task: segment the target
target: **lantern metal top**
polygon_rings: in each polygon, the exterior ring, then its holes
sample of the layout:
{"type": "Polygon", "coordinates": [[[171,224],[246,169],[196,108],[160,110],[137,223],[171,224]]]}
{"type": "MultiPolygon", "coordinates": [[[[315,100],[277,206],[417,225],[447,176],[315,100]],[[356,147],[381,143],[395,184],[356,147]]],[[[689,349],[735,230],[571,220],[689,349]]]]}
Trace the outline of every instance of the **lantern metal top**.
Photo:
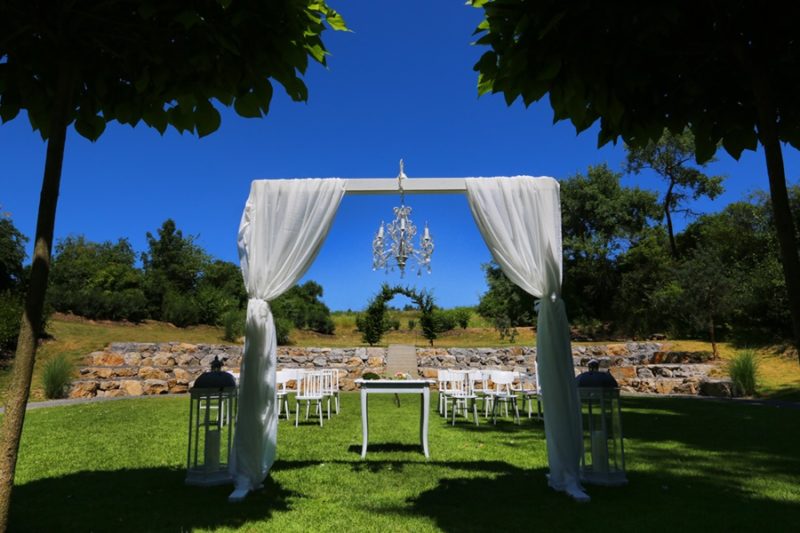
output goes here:
{"type": "Polygon", "coordinates": [[[221,371],[222,363],[216,355],[211,364],[211,371],[201,374],[195,381],[193,389],[227,389],[236,387],[236,382],[234,376],[227,372],[221,371]]]}
{"type": "Polygon", "coordinates": [[[581,388],[591,388],[614,389],[618,388],[618,384],[614,377],[608,372],[602,372],[598,371],[599,365],[598,361],[594,359],[591,359],[588,364],[589,370],[577,376],[577,386],[581,388]]]}

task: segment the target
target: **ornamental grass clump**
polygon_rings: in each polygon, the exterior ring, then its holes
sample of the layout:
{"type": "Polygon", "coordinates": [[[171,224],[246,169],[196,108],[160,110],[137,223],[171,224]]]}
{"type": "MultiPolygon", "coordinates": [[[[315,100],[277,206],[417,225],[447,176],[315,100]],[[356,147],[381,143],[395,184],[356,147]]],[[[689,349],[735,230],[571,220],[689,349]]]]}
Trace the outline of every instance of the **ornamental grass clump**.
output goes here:
{"type": "Polygon", "coordinates": [[[72,363],[65,355],[59,355],[47,361],[44,366],[42,379],[46,398],[51,399],[57,399],[66,397],[68,387],[72,380],[72,376],[74,368],[72,363]]]}
{"type": "Polygon", "coordinates": [[[755,394],[756,390],[758,374],[758,360],[754,350],[745,350],[737,353],[729,364],[729,373],[731,378],[735,384],[744,395],[751,396],[755,394]]]}

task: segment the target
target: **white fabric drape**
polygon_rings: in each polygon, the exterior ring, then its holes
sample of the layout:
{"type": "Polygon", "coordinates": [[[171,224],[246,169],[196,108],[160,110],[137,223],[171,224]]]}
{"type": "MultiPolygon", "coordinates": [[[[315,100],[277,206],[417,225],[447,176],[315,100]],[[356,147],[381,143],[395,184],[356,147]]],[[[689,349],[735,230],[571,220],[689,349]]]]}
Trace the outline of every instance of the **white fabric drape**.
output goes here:
{"type": "Polygon", "coordinates": [[[510,178],[466,178],[467,197],[474,218],[494,258],[511,281],[540,300],[538,320],[537,355],[539,378],[544,407],[545,429],[550,474],[549,483],[554,489],[564,491],[579,500],[589,500],[580,484],[579,465],[582,448],[581,417],[570,344],[569,326],[561,294],[562,258],[561,215],[558,182],[551,178],[514,177],[510,178]]]}
{"type": "Polygon", "coordinates": [[[345,191],[345,181],[340,179],[287,180],[259,180],[253,182],[239,228],[238,243],[241,266],[249,301],[247,311],[245,345],[241,364],[238,415],[230,466],[237,489],[253,490],[261,485],[275,459],[277,432],[275,373],[276,369],[276,331],[268,302],[286,291],[304,274],[315,258],[328,232],[345,191]]]}

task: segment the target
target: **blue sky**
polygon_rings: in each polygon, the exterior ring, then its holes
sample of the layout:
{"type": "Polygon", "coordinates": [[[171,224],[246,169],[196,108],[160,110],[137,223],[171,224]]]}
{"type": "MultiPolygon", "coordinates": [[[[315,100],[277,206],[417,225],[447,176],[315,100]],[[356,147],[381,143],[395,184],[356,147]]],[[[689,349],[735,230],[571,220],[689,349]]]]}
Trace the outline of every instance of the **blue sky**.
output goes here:
{"type": "MultiPolygon", "coordinates": [[[[163,136],[141,125],[135,129],[112,123],[98,142],[90,143],[72,131],[68,137],[56,226],[56,239],[81,233],[94,242],[128,237],[137,251],[146,250],[145,232],[154,232],[166,218],[173,218],[185,234],[197,235],[199,244],[215,257],[237,262],[236,231],[252,179],[295,177],[396,177],[399,158],[404,158],[408,177],[495,176],[525,174],[566,178],[602,162],[619,171],[625,154],[621,146],[596,147],[596,129],[577,135],[569,123],[552,124],[552,112],[545,100],[526,109],[519,103],[507,108],[501,95],[477,97],[475,73],[471,70],[482,51],[470,44],[481,13],[459,1],[410,0],[402,3],[330,0],[344,16],[353,33],[327,32],[324,38],[330,53],[328,69],[313,65],[305,77],[310,94],[308,103],[293,103],[277,88],[269,116],[262,120],[244,119],[225,109],[220,131],[202,139],[169,131],[163,136]]],[[[313,279],[324,285],[324,300],[333,309],[361,309],[384,281],[397,282],[399,277],[371,271],[371,239],[381,220],[389,219],[397,196],[345,197],[324,247],[304,279],[313,279]]],[[[413,207],[412,219],[421,227],[428,220],[436,243],[432,275],[407,275],[404,284],[432,289],[440,306],[474,305],[486,287],[480,265],[491,258],[471,218],[464,196],[409,196],[406,202],[413,207]]],[[[45,151],[44,144],[22,116],[0,128],[0,204],[24,234],[33,237],[45,151]]],[[[714,202],[701,202],[693,207],[699,211],[714,211],[768,185],[762,153],[746,152],[738,163],[723,153],[707,172],[727,175],[726,193],[714,202]]],[[[785,153],[787,176],[795,184],[800,174],[800,153],[787,147],[785,153]]],[[[624,179],[625,183],[658,190],[660,183],[652,176],[624,179]]]]}

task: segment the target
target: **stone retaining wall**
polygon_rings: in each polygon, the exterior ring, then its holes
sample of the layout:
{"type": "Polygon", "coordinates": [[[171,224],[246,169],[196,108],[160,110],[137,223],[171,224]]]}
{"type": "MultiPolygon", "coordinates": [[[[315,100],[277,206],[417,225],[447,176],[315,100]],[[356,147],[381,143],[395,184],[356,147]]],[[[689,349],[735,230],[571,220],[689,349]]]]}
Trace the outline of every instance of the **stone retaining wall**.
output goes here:
{"type": "MultiPolygon", "coordinates": [[[[186,392],[199,374],[208,369],[215,356],[223,360],[225,370],[238,372],[243,347],[226,345],[198,345],[172,342],[168,343],[113,343],[102,351],[89,354],[80,370],[80,377],[72,385],[70,397],[107,397],[148,395],[186,392]]],[[[577,372],[585,371],[589,359],[598,359],[602,368],[610,369],[624,391],[697,394],[716,367],[708,362],[708,353],[668,351],[660,343],[627,343],[596,346],[574,346],[572,355],[577,372]]],[[[531,373],[535,371],[535,347],[508,347],[504,348],[417,348],[419,375],[434,379],[440,368],[502,369],[531,373]]],[[[278,347],[278,368],[338,368],[342,390],[355,390],[354,380],[366,372],[384,373],[387,348],[312,348],[278,347]]]]}

